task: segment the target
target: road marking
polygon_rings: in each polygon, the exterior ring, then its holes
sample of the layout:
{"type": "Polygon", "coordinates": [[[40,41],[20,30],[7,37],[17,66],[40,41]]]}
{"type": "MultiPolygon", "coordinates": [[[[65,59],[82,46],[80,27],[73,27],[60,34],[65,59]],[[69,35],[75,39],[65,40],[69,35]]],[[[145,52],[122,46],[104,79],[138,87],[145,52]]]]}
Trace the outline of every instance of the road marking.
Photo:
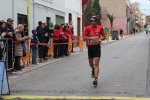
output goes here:
{"type": "Polygon", "coordinates": [[[89,100],[92,99],[98,99],[96,100],[100,99],[99,100],[101,99],[106,100],[104,99],[111,100],[150,100],[150,98],[141,98],[137,97],[139,98],[133,97],[119,97],[111,96],[113,97],[109,96],[108,97],[102,96],[3,96],[1,97],[7,100],[8,99],[20,98],[25,99],[37,99],[35,100],[40,99],[73,99],[71,100],[85,99],[89,100]]]}

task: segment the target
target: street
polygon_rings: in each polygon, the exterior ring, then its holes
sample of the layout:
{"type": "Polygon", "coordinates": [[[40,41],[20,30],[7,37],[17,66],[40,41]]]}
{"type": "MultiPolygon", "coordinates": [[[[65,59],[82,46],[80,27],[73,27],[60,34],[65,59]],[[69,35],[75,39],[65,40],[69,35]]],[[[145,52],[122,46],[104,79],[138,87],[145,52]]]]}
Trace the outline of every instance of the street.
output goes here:
{"type": "Polygon", "coordinates": [[[87,50],[84,52],[79,54],[48,65],[37,69],[27,73],[21,76],[9,80],[11,95],[24,95],[55,96],[108,96],[131,97],[150,97],[150,73],[147,72],[150,70],[149,59],[149,37],[146,36],[145,32],[141,33],[134,35],[130,36],[121,40],[102,46],[102,55],[100,63],[100,71],[98,81],[98,86],[96,87],[92,85],[93,80],[91,77],[91,69],[89,66],[88,61],[87,50]]]}

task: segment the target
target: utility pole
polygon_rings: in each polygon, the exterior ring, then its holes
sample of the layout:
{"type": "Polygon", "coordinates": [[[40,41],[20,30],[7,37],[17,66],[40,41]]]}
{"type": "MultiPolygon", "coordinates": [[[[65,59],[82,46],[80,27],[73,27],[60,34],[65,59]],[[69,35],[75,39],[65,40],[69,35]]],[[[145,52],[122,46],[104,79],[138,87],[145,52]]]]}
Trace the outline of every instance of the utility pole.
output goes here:
{"type": "Polygon", "coordinates": [[[30,33],[30,0],[26,0],[26,5],[27,13],[27,17],[28,29],[28,36],[30,33]]]}

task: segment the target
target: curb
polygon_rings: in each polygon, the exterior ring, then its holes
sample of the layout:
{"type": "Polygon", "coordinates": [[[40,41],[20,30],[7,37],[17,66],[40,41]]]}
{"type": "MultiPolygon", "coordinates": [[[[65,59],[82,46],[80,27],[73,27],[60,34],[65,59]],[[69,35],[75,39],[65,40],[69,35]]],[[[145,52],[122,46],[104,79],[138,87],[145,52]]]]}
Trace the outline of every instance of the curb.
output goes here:
{"type": "Polygon", "coordinates": [[[9,100],[7,99],[11,100],[9,99],[18,100],[22,100],[20,99],[25,100],[84,100],[82,99],[87,100],[150,100],[150,98],[143,98],[137,97],[139,98],[133,97],[122,97],[108,96],[3,96],[4,100],[9,100]]]}

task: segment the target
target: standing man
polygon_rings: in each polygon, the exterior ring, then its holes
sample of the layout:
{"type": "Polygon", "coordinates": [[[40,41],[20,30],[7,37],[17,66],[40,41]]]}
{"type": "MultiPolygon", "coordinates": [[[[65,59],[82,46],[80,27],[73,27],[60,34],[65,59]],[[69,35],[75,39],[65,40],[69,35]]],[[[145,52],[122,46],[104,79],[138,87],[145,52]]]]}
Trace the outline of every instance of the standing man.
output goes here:
{"type": "MultiPolygon", "coordinates": [[[[71,22],[70,20],[69,26],[70,30],[71,28],[72,36],[74,36],[74,28],[72,20],[71,22]]],[[[72,45],[72,51],[70,52],[75,53],[73,50],[73,42],[72,45]]]]}
{"type": "MultiPolygon", "coordinates": [[[[8,58],[9,56],[8,61],[8,68],[13,68],[14,56],[14,44],[10,39],[8,42],[8,58]]],[[[9,36],[5,38],[10,38],[15,39],[15,32],[13,26],[13,21],[15,21],[10,18],[8,18],[7,21],[6,30],[8,33],[12,33],[13,34],[12,37],[9,36]]]]}
{"type": "Polygon", "coordinates": [[[97,18],[96,16],[92,16],[91,19],[91,25],[87,26],[85,30],[83,36],[84,34],[84,39],[88,41],[88,54],[89,64],[92,69],[92,76],[91,74],[92,78],[96,77],[95,78],[93,82],[93,85],[97,85],[98,83],[99,66],[99,63],[101,55],[101,48],[100,43],[102,38],[104,38],[104,34],[103,27],[99,25],[97,25],[97,18]]]}

